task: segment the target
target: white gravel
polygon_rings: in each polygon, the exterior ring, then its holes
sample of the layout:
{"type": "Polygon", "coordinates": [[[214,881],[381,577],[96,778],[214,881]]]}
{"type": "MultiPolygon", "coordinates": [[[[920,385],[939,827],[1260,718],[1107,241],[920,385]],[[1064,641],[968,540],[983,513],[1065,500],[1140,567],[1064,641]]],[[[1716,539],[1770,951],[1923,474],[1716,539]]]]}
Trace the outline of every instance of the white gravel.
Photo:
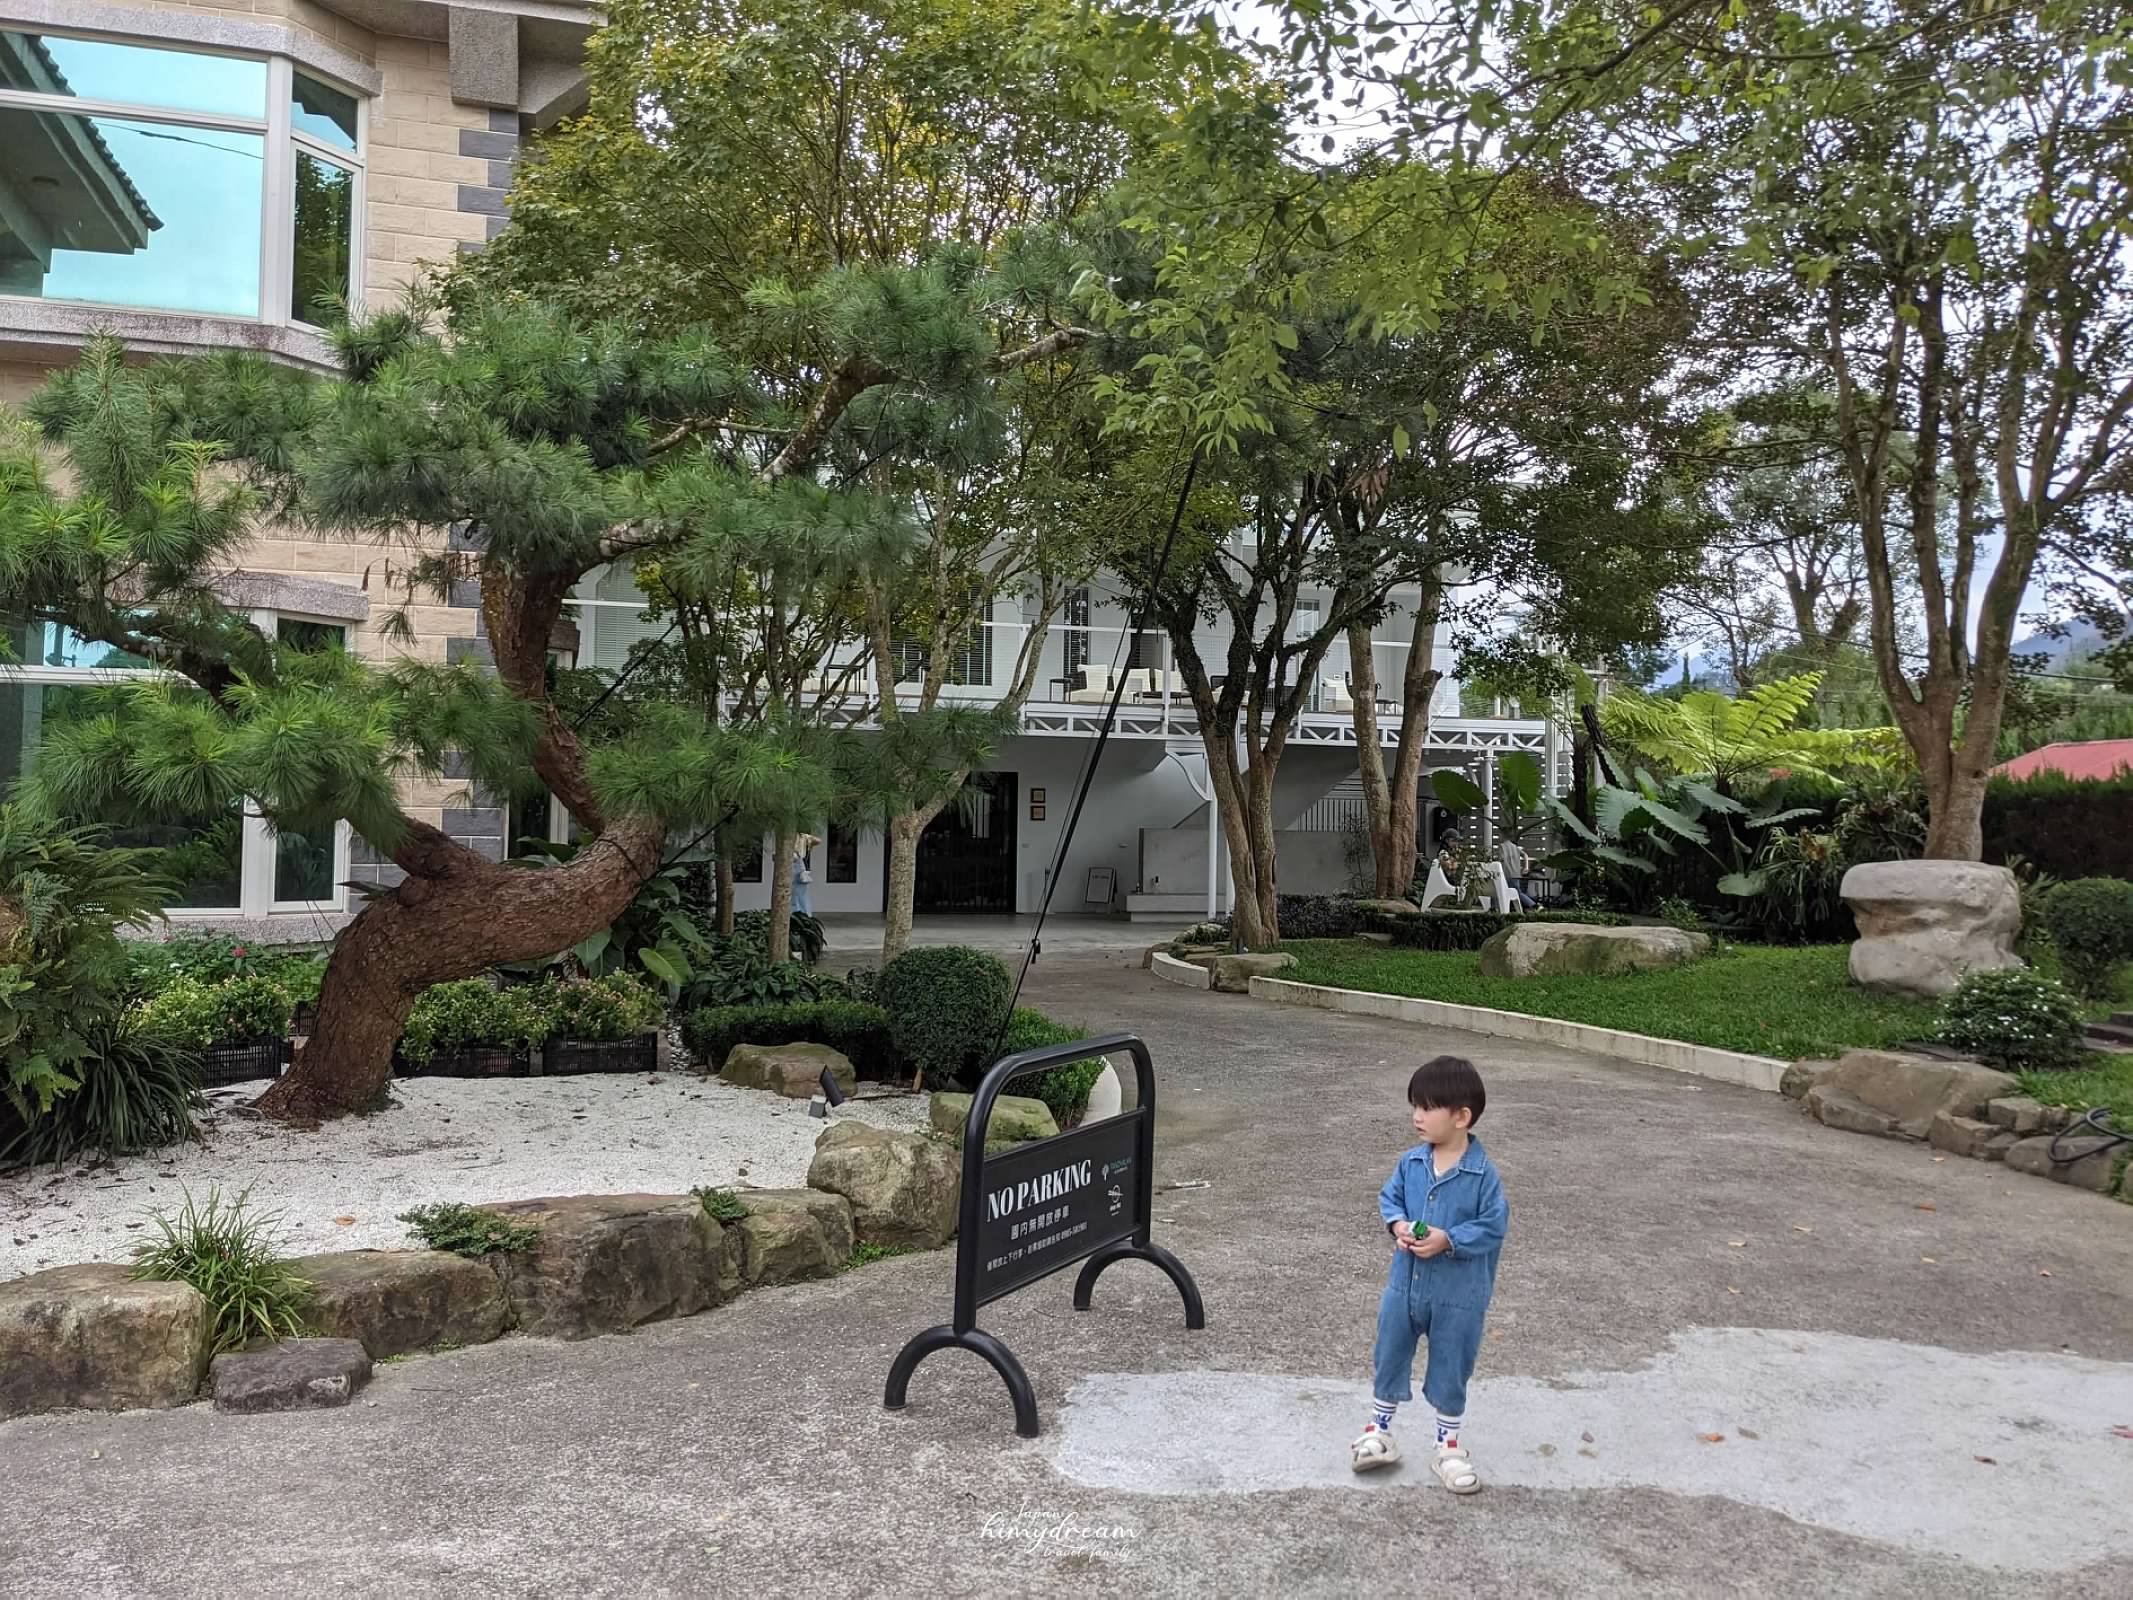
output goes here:
{"type": "MultiPolygon", "coordinates": [[[[153,1230],[148,1213],[182,1207],[186,1188],[203,1201],[212,1185],[229,1197],[249,1188],[253,1211],[279,1213],[285,1253],[409,1245],[411,1240],[397,1213],[436,1200],[479,1202],[588,1193],[685,1193],[695,1185],[765,1188],[801,1187],[824,1122],[809,1117],[807,1103],[700,1077],[665,1073],[510,1079],[412,1078],[393,1082],[394,1109],[374,1116],[344,1118],[316,1132],[295,1131],[232,1109],[264,1090],[265,1082],[212,1091],[203,1142],[148,1156],[0,1176],[0,1280],[50,1267],[88,1261],[124,1261],[153,1230]]],[[[924,1095],[848,1100],[829,1115],[904,1130],[927,1125],[924,1095]]]]}

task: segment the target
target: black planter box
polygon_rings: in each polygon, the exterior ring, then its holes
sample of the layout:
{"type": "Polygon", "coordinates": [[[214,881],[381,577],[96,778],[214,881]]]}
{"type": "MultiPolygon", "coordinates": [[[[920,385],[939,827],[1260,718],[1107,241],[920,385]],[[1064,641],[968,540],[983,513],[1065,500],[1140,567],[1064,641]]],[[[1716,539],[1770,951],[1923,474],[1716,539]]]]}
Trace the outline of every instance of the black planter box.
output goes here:
{"type": "Polygon", "coordinates": [[[512,1049],[482,1047],[452,1052],[439,1052],[426,1064],[417,1066],[395,1057],[395,1073],[399,1076],[437,1076],[466,1078],[527,1076],[531,1070],[527,1054],[512,1049]]]}
{"type": "Polygon", "coordinates": [[[596,1073],[651,1073],[658,1067],[658,1034],[648,1031],[628,1039],[611,1041],[552,1039],[545,1045],[539,1070],[546,1075],[562,1075],[596,1073]]]}
{"type": "Polygon", "coordinates": [[[279,1077],[292,1058],[291,1040],[281,1039],[237,1045],[220,1045],[203,1050],[199,1057],[199,1086],[209,1088],[279,1077]]]}

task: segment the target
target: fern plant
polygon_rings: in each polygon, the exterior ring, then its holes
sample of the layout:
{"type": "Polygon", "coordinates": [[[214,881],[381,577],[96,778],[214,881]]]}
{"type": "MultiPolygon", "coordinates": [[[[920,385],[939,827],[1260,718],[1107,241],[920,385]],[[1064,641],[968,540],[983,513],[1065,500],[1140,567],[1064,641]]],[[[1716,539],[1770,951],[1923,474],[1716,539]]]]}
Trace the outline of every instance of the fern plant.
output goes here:
{"type": "Polygon", "coordinates": [[[1823,729],[1800,726],[1801,716],[1813,702],[1823,674],[1807,673],[1766,683],[1737,697],[1699,690],[1670,701],[1628,691],[1608,698],[1601,709],[1602,726],[1613,740],[1682,776],[1700,779],[1729,797],[1738,784],[1779,769],[1825,776],[1887,769],[1902,759],[1905,748],[1897,728],[1823,729]]]}

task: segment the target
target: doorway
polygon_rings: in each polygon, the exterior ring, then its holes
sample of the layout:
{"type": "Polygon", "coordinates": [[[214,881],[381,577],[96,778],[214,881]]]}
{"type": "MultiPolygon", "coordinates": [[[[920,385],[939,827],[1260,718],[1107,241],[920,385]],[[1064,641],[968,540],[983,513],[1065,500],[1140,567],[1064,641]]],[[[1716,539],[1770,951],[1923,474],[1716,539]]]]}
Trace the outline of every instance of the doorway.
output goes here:
{"type": "Polygon", "coordinates": [[[965,783],[967,793],[945,807],[921,835],[917,854],[914,899],[914,913],[1012,914],[1015,909],[1018,780],[1015,772],[974,772],[965,783]]]}

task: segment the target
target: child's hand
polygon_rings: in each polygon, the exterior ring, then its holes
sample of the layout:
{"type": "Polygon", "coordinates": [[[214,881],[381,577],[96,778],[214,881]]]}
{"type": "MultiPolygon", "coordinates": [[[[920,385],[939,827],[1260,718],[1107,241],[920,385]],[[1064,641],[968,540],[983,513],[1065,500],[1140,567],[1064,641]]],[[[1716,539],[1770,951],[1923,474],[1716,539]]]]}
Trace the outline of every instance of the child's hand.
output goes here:
{"type": "Polygon", "coordinates": [[[1417,1242],[1411,1226],[1407,1220],[1403,1219],[1392,1224],[1392,1232],[1397,1248],[1404,1250],[1412,1249],[1417,1242]]]}
{"type": "Polygon", "coordinates": [[[1420,1258],[1429,1259],[1447,1252],[1453,1247],[1446,1231],[1432,1226],[1421,1239],[1410,1244],[1409,1248],[1420,1258]]]}

